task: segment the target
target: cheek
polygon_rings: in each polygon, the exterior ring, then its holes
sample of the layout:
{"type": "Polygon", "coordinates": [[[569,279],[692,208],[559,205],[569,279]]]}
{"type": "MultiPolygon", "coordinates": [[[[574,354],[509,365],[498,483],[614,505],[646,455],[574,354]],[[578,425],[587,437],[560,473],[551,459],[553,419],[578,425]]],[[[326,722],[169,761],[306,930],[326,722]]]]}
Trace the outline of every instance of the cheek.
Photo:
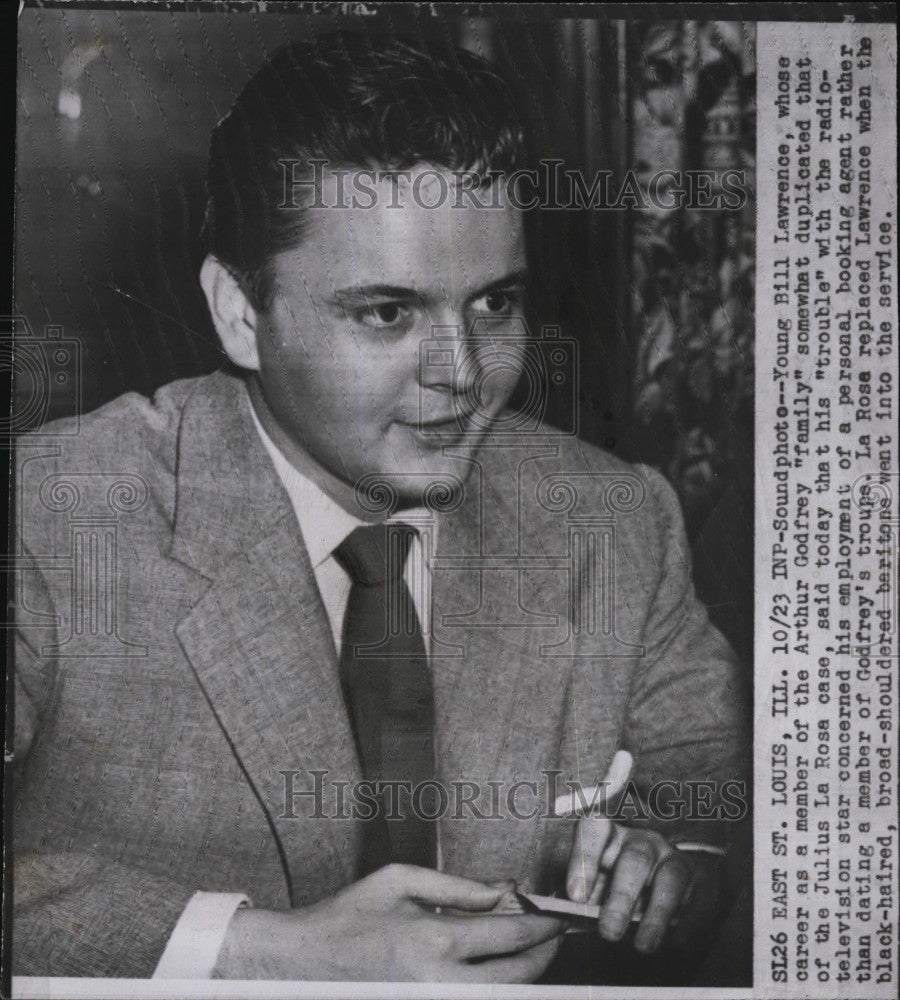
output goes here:
{"type": "Polygon", "coordinates": [[[282,345],[273,344],[266,355],[262,357],[262,373],[264,381],[270,391],[281,398],[302,400],[308,397],[310,392],[314,391],[315,381],[305,358],[293,350],[288,350],[282,345]]]}
{"type": "Polygon", "coordinates": [[[383,409],[392,409],[417,387],[419,341],[417,337],[414,343],[388,344],[376,342],[370,343],[363,339],[350,345],[349,350],[335,351],[331,361],[334,371],[342,377],[351,397],[358,395],[368,408],[383,409]]]}
{"type": "Polygon", "coordinates": [[[508,348],[498,353],[489,350],[481,361],[476,378],[478,396],[487,404],[495,403],[504,404],[512,394],[527,364],[524,349],[518,345],[510,344],[508,348]]]}
{"type": "Polygon", "coordinates": [[[280,395],[300,396],[312,392],[320,396],[325,388],[334,381],[335,375],[334,351],[329,341],[316,330],[308,326],[313,333],[304,340],[292,329],[267,330],[260,344],[260,354],[264,372],[270,385],[278,390],[280,395]]]}

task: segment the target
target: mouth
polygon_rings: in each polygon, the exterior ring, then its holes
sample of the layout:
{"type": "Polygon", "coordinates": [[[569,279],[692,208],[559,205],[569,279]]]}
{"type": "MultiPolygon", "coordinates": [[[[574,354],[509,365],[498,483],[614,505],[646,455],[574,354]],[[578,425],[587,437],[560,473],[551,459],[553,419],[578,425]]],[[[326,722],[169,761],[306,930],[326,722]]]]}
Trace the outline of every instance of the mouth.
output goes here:
{"type": "Polygon", "coordinates": [[[444,444],[453,443],[463,438],[471,431],[471,414],[463,413],[455,414],[403,424],[416,438],[425,443],[434,444],[444,444]]]}

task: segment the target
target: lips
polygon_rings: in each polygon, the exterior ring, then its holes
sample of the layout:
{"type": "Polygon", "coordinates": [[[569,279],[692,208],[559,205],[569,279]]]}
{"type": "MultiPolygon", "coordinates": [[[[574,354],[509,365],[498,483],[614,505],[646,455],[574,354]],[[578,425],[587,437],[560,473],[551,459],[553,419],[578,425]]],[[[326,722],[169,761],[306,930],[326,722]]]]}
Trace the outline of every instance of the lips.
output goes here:
{"type": "Polygon", "coordinates": [[[446,416],[402,424],[423,444],[431,447],[455,443],[465,437],[470,428],[468,415],[460,414],[454,414],[450,416],[446,416]]]}
{"type": "Polygon", "coordinates": [[[454,414],[447,417],[439,418],[426,421],[422,420],[413,425],[411,425],[425,433],[457,432],[465,427],[468,420],[468,415],[461,416],[454,414]]]}

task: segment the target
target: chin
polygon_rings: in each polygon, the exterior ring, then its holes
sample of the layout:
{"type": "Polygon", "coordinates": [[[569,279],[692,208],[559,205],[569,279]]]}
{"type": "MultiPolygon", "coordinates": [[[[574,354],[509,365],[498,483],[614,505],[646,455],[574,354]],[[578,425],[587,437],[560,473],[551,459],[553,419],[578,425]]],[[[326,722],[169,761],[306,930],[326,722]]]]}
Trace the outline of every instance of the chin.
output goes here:
{"type": "Polygon", "coordinates": [[[356,484],[357,501],[367,512],[389,514],[396,510],[422,506],[437,511],[446,511],[457,506],[466,482],[476,464],[467,458],[475,450],[462,444],[457,447],[462,457],[442,455],[439,451],[424,455],[420,451],[381,463],[378,471],[370,471],[358,477],[356,484]]]}

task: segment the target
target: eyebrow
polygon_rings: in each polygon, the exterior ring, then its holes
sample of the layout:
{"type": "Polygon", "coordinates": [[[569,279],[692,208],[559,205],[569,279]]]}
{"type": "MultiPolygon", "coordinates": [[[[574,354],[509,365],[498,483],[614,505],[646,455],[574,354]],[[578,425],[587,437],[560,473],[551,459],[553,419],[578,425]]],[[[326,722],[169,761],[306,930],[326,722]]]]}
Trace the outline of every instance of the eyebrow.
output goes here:
{"type": "Polygon", "coordinates": [[[476,291],[470,298],[476,298],[492,292],[501,290],[518,285],[522,285],[526,282],[528,275],[527,269],[523,268],[510,273],[510,274],[494,281],[476,291]]]}
{"type": "MultiPolygon", "coordinates": [[[[371,284],[367,285],[356,285],[334,290],[335,301],[363,301],[378,298],[409,301],[421,299],[421,295],[415,289],[385,284],[371,284]]],[[[527,271],[521,268],[480,288],[469,296],[469,300],[500,290],[524,283],[527,277],[527,271]]]]}
{"type": "Polygon", "coordinates": [[[402,299],[412,299],[420,297],[413,289],[385,284],[372,284],[366,285],[350,286],[335,290],[334,295],[335,299],[366,299],[379,298],[402,299]]]}

